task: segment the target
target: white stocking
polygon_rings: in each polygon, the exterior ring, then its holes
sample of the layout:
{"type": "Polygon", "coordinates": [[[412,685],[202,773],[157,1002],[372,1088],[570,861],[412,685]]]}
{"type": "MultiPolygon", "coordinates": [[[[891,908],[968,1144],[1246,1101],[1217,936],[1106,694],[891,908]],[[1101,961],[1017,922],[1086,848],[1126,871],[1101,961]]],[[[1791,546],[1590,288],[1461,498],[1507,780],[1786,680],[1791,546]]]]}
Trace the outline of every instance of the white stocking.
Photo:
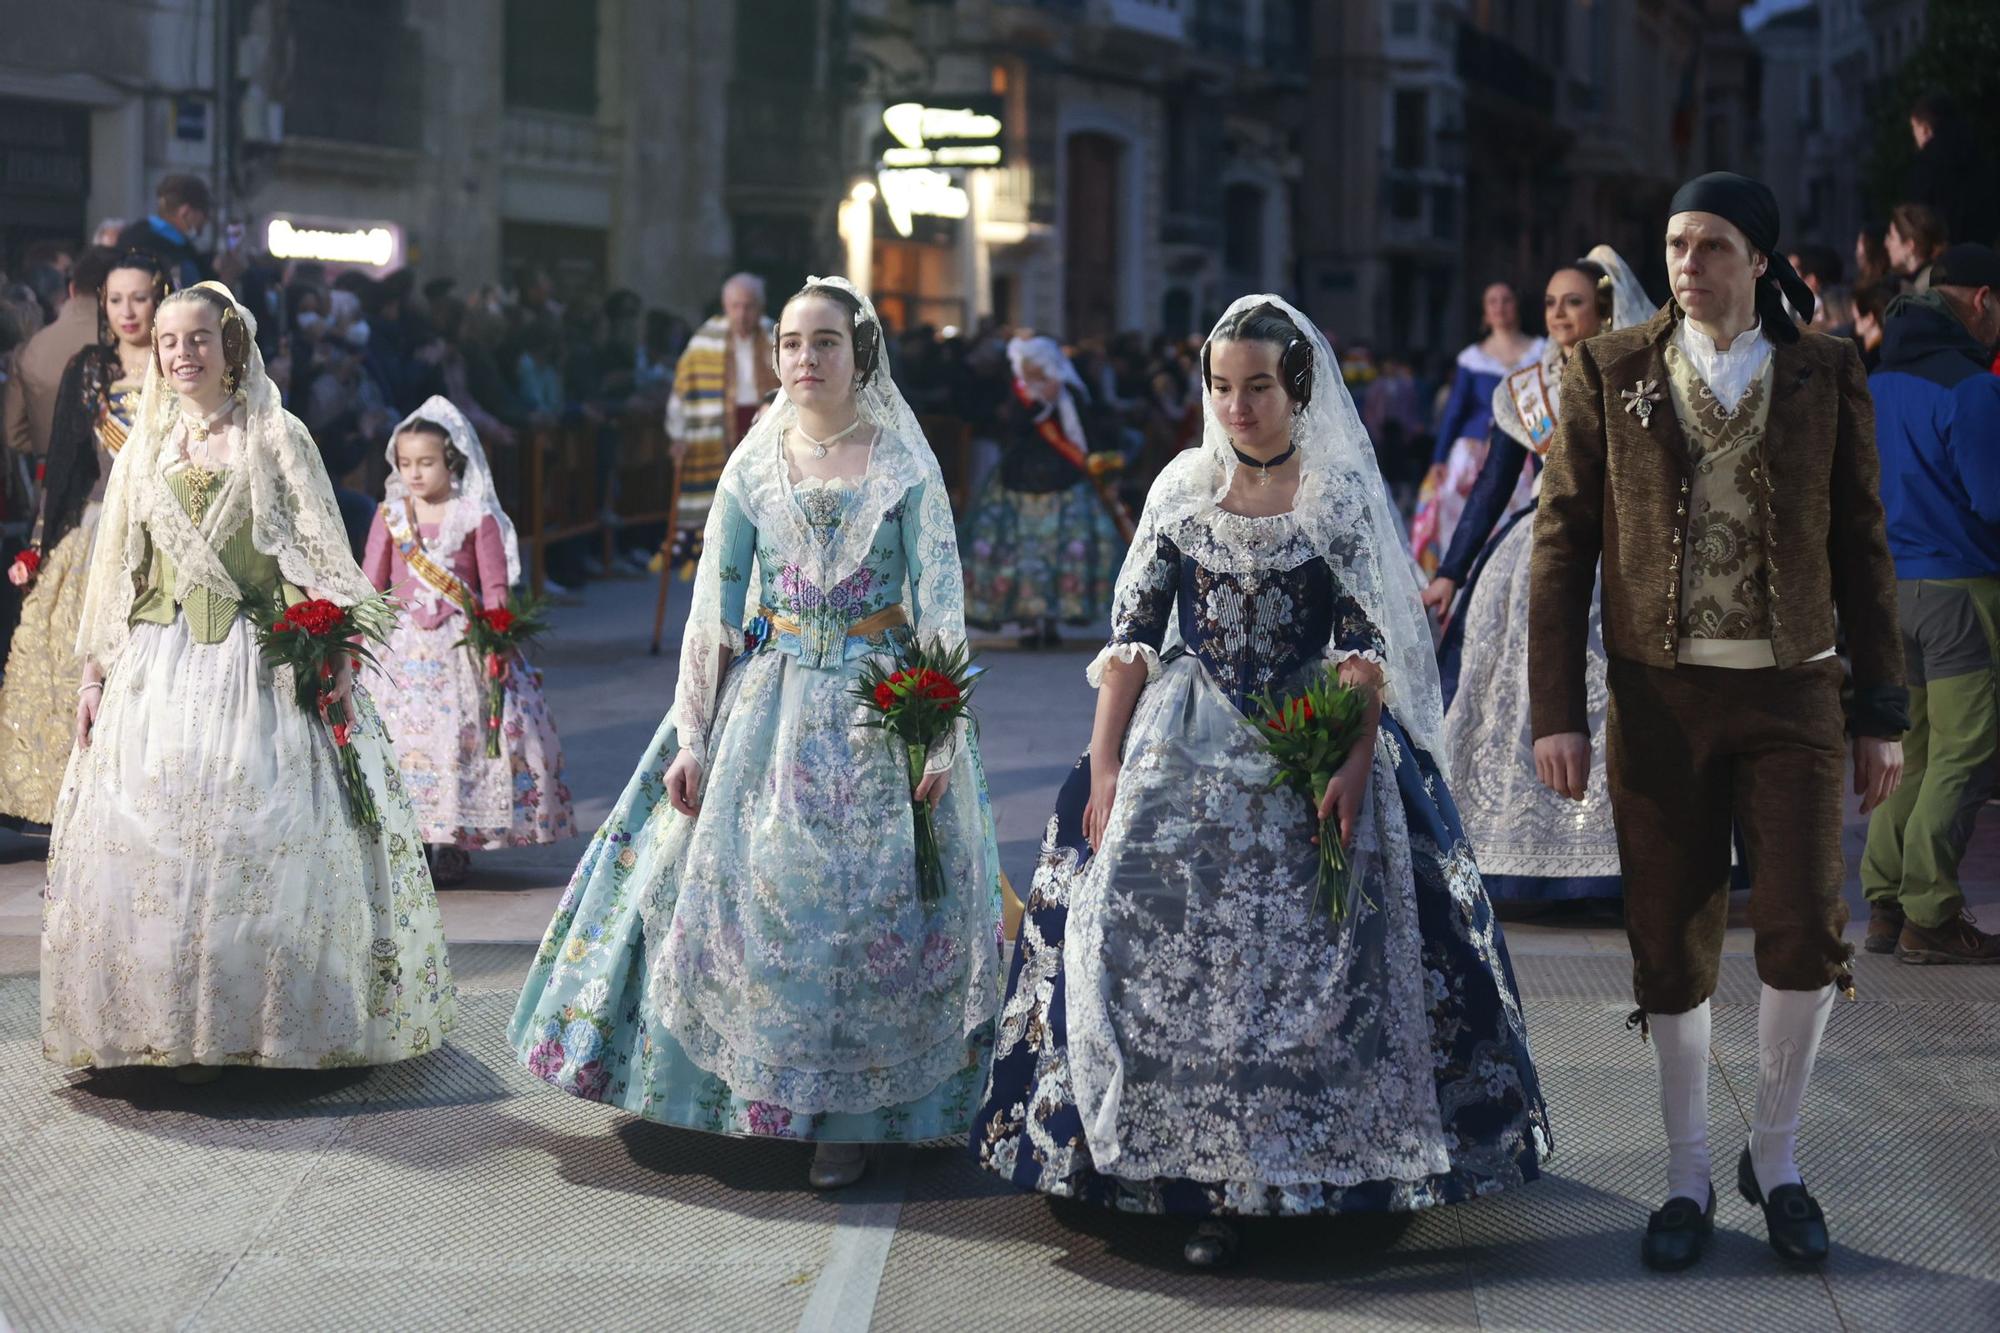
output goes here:
{"type": "Polygon", "coordinates": [[[1757,1103],[1750,1139],[1752,1162],[1757,1181],[1766,1198],[1778,1186],[1802,1183],[1794,1158],[1802,1101],[1836,991],[1832,984],[1816,991],[1779,990],[1766,985],[1762,989],[1759,1016],[1759,1073],[1757,1103]]]}
{"type": "Polygon", "coordinates": [[[1647,1019],[1659,1063],[1663,1117],[1668,1147],[1668,1197],[1686,1197],[1706,1206],[1711,1188],[1711,1165],[1708,1137],[1707,1098],[1712,1008],[1707,1000],[1691,1010],[1678,1014],[1648,1014],[1647,1019]]]}

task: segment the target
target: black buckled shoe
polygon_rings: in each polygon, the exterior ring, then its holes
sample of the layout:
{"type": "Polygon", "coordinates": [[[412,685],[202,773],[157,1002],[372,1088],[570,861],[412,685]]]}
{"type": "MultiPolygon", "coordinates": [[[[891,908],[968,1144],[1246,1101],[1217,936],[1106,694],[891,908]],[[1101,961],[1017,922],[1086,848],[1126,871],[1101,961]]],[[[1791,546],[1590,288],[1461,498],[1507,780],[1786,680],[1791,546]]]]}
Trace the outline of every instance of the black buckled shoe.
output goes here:
{"type": "Polygon", "coordinates": [[[1701,1260],[1712,1234],[1716,1192],[1710,1184],[1706,1208],[1697,1205],[1693,1199],[1683,1196],[1673,1197],[1650,1216],[1642,1245],[1642,1258],[1646,1266],[1656,1271],[1669,1272],[1685,1270],[1701,1260]]]}
{"type": "Polygon", "coordinates": [[[1766,1200],[1756,1178],[1750,1152],[1747,1146],[1739,1159],[1738,1188],[1745,1200],[1763,1209],[1771,1248],[1783,1259],[1796,1266],[1807,1267],[1819,1265],[1828,1257],[1830,1240],[1823,1212],[1802,1183],[1783,1185],[1773,1189],[1766,1200]]]}
{"type": "Polygon", "coordinates": [[[1208,1220],[1199,1224],[1184,1245],[1184,1259],[1190,1266],[1201,1269],[1216,1269],[1230,1267],[1237,1261],[1240,1243],[1236,1228],[1229,1223],[1217,1220],[1208,1220]]]}

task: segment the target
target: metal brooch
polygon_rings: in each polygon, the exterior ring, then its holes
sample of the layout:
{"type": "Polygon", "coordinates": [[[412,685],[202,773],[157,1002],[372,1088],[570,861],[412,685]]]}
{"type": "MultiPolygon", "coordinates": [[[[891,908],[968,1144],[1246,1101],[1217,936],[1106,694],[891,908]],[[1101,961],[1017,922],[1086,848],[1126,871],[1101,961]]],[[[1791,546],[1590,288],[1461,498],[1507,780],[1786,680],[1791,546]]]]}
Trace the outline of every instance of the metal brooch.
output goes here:
{"type": "Polygon", "coordinates": [[[1661,398],[1658,380],[1642,380],[1636,382],[1636,388],[1621,391],[1625,410],[1636,415],[1643,427],[1650,428],[1650,421],[1654,406],[1661,398]]]}

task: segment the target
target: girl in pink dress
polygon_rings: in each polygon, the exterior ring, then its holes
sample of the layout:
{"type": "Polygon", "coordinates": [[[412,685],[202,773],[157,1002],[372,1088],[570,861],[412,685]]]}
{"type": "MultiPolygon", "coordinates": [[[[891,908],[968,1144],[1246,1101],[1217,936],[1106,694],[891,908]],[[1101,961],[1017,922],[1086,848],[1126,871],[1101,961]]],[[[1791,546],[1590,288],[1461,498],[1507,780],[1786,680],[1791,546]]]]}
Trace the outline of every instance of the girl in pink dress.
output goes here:
{"type": "Polygon", "coordinates": [[[398,426],[387,449],[391,469],[363,558],[363,571],[377,588],[394,593],[406,609],[379,657],[388,680],[375,697],[394,742],[439,887],[464,882],[473,850],[552,842],[576,833],[561,748],[536,672],[517,656],[502,666],[505,695],[499,758],[488,757],[485,747],[485,677],[466,648],[456,646],[467,630],[467,602],[485,609],[503,607],[520,570],[516,531],[496,499],[491,473],[476,433],[456,406],[435,395],[398,426]]]}

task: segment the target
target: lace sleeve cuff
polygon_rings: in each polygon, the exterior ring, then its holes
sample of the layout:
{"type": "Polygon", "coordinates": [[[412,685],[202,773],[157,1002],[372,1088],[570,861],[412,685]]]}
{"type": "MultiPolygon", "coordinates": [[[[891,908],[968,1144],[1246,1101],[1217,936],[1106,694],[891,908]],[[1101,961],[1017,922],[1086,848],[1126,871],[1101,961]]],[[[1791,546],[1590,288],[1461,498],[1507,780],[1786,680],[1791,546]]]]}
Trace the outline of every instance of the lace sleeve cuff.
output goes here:
{"type": "Polygon", "coordinates": [[[952,730],[933,744],[927,754],[924,771],[926,776],[951,769],[956,762],[968,724],[961,716],[955,723],[952,730]]]}
{"type": "Polygon", "coordinates": [[[1359,658],[1375,665],[1383,674],[1385,687],[1387,680],[1387,666],[1383,653],[1376,648],[1364,648],[1360,649],[1331,647],[1327,651],[1326,659],[1328,664],[1336,668],[1350,659],[1359,658]]]}
{"type": "Polygon", "coordinates": [[[1147,680],[1149,684],[1157,677],[1161,668],[1161,659],[1158,651],[1145,643],[1129,641],[1108,644],[1086,668],[1086,680],[1093,689],[1102,687],[1105,664],[1113,660],[1129,663],[1143,660],[1147,670],[1147,680]]]}

